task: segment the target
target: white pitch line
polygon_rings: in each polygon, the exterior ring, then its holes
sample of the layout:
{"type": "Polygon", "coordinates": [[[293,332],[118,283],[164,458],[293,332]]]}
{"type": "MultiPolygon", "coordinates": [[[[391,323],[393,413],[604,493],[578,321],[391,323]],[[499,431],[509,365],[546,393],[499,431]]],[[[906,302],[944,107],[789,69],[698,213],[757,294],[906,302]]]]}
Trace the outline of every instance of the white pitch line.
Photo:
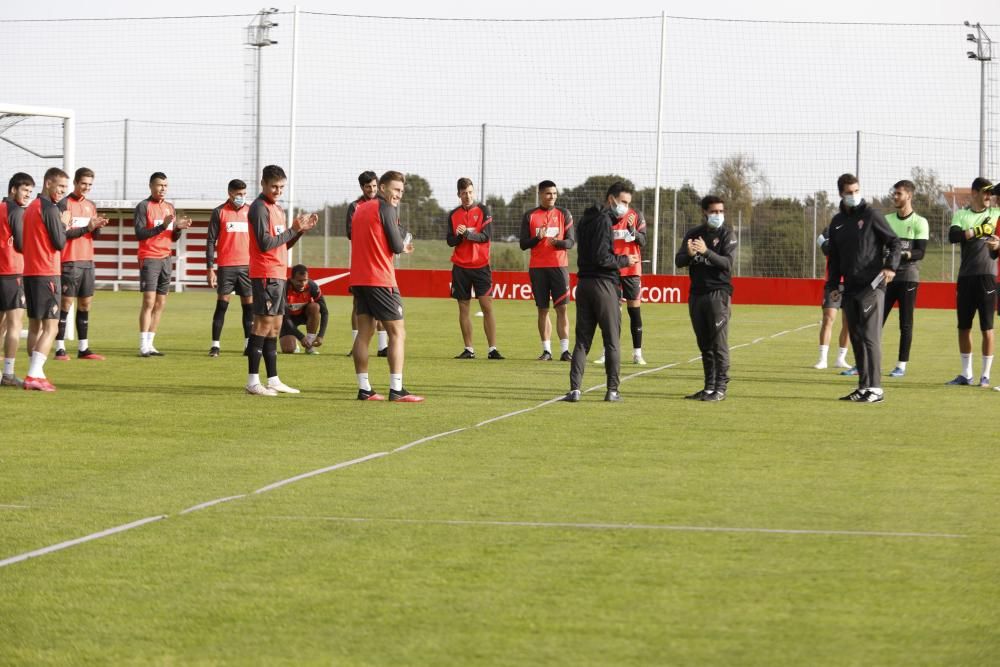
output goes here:
{"type": "Polygon", "coordinates": [[[790,333],[790,330],[785,330],[771,335],[770,338],[776,338],[787,334],[790,333]]]}
{"type": "Polygon", "coordinates": [[[463,427],[425,437],[403,445],[392,450],[388,453],[395,453],[406,450],[412,447],[440,438],[455,434],[467,430],[467,427],[463,427]]]}
{"type": "Polygon", "coordinates": [[[466,526],[487,526],[594,530],[623,530],[725,533],[746,533],[794,535],[847,536],[873,537],[962,539],[969,537],[963,534],[850,530],[793,529],[741,527],[668,525],[664,524],[548,522],[528,521],[476,520],[447,520],[350,517],[308,516],[265,516],[261,519],[366,523],[393,523],[427,525],[466,526]]]}
{"type": "Polygon", "coordinates": [[[246,494],[236,495],[203,502],[183,510],[178,514],[182,515],[208,508],[217,505],[234,500],[244,498],[246,494]]]}
{"type": "Polygon", "coordinates": [[[814,323],[809,324],[801,326],[791,331],[796,332],[803,331],[803,330],[819,326],[819,323],[814,322],[814,323]]]}
{"type": "Polygon", "coordinates": [[[292,483],[315,476],[361,463],[381,457],[387,456],[390,452],[378,452],[354,459],[304,473],[276,482],[261,488],[253,492],[255,494],[262,494],[292,483]]]}
{"type": "Polygon", "coordinates": [[[752,342],[752,344],[756,344],[764,341],[767,338],[762,337],[760,338],[754,339],[752,342]]]}
{"type": "Polygon", "coordinates": [[[30,509],[30,506],[25,505],[9,504],[0,504],[0,509],[30,509]]]}
{"type": "Polygon", "coordinates": [[[0,561],[0,567],[4,567],[37,557],[45,555],[84,543],[123,532],[154,522],[167,518],[166,514],[146,518],[105,530],[22,554],[10,557],[0,561]]]}

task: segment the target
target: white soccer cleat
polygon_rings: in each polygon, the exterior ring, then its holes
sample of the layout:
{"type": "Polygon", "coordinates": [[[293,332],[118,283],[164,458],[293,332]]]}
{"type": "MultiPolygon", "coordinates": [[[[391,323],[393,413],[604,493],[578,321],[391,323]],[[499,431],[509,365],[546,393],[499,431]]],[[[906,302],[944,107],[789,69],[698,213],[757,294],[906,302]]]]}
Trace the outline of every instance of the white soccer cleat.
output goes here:
{"type": "Polygon", "coordinates": [[[309,348],[305,350],[305,353],[311,355],[318,355],[321,353],[315,348],[309,348]]]}
{"type": "Polygon", "coordinates": [[[602,354],[599,358],[594,361],[594,363],[600,365],[604,365],[605,363],[605,355],[602,354]]]}
{"type": "Polygon", "coordinates": [[[634,353],[632,358],[635,365],[645,366],[647,363],[643,357],[641,353],[634,353]]]}
{"type": "Polygon", "coordinates": [[[282,382],[273,382],[269,379],[267,388],[278,393],[297,394],[301,393],[300,390],[288,386],[282,382]]]}
{"type": "Polygon", "coordinates": [[[276,396],[278,392],[271,388],[265,386],[259,383],[252,385],[247,385],[245,388],[246,393],[251,395],[268,396],[276,396]]]}
{"type": "Polygon", "coordinates": [[[813,369],[820,370],[826,369],[828,368],[828,364],[826,360],[822,360],[813,365],[813,369]]]}

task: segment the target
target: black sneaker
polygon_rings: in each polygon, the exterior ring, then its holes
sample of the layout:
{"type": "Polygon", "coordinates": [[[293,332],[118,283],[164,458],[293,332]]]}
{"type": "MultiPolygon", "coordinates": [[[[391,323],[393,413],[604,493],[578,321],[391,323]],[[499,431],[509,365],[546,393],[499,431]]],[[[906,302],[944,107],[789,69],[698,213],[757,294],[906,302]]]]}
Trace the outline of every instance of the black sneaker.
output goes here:
{"type": "Polygon", "coordinates": [[[702,400],[707,393],[712,393],[705,390],[700,390],[692,394],[688,395],[687,394],[684,398],[688,400],[694,400],[698,401],[702,400]]]}
{"type": "Polygon", "coordinates": [[[542,354],[536,359],[539,361],[552,361],[553,358],[551,353],[547,350],[543,350],[542,354]]]}
{"type": "Polygon", "coordinates": [[[838,399],[842,401],[858,402],[863,401],[868,392],[864,391],[860,389],[856,389],[849,394],[838,399]]]}
{"type": "Polygon", "coordinates": [[[858,401],[864,403],[876,403],[884,401],[884,393],[878,393],[871,391],[866,391],[864,396],[858,401]]]}
{"type": "Polygon", "coordinates": [[[506,358],[496,349],[492,349],[488,355],[488,359],[493,360],[502,360],[506,358]]]}
{"type": "Polygon", "coordinates": [[[726,392],[718,390],[710,393],[706,393],[701,400],[704,402],[717,402],[725,400],[726,396],[726,392]]]}
{"type": "Polygon", "coordinates": [[[456,359],[475,359],[475,353],[467,348],[465,348],[460,354],[453,357],[456,359]]]}
{"type": "Polygon", "coordinates": [[[380,357],[387,357],[388,355],[388,347],[380,349],[377,352],[377,356],[380,357]]]}
{"type": "Polygon", "coordinates": [[[561,400],[565,402],[579,402],[581,397],[581,390],[570,390],[561,400]]]}
{"type": "Polygon", "coordinates": [[[384,400],[384,397],[373,390],[367,390],[359,389],[357,397],[357,400],[364,401],[380,401],[384,400]]]}
{"type": "Polygon", "coordinates": [[[560,357],[560,361],[565,362],[571,362],[572,360],[572,354],[568,351],[563,351],[560,357]]]}
{"type": "Polygon", "coordinates": [[[220,348],[215,346],[212,346],[208,354],[209,357],[219,357],[220,355],[220,348]]]}
{"type": "Polygon", "coordinates": [[[610,390],[606,392],[604,399],[605,402],[622,402],[623,399],[619,392],[614,390],[610,390]]]}
{"type": "Polygon", "coordinates": [[[389,401],[394,402],[421,402],[425,400],[424,397],[412,394],[404,388],[398,391],[390,389],[389,396],[389,401]]]}

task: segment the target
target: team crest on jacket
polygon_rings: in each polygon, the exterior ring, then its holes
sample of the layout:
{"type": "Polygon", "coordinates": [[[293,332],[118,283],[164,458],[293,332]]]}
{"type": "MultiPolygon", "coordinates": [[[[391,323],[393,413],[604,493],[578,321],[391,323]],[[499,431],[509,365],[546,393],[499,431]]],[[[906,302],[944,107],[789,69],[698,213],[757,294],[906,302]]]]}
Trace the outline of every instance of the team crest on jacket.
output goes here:
{"type": "Polygon", "coordinates": [[[714,238],[712,243],[713,247],[718,245],[719,241],[719,239],[718,238],[714,238]]]}
{"type": "Polygon", "coordinates": [[[857,223],[858,228],[859,230],[863,227],[864,223],[864,221],[863,219],[859,219],[857,223]]]}

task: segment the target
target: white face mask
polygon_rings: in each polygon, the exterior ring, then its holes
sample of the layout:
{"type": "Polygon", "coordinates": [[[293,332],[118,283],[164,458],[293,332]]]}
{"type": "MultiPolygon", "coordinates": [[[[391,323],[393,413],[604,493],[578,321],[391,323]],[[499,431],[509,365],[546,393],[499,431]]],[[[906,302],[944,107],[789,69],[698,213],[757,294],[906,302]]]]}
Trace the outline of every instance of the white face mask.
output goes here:
{"type": "Polygon", "coordinates": [[[617,217],[622,217],[627,213],[629,208],[627,204],[620,202],[616,202],[613,209],[617,217]]]}
{"type": "Polygon", "coordinates": [[[233,203],[236,208],[241,208],[245,203],[245,197],[243,196],[238,196],[234,198],[233,203]]]}
{"type": "Polygon", "coordinates": [[[724,213],[711,213],[707,215],[707,223],[711,228],[716,229],[722,226],[725,218],[724,213]]]}
{"type": "Polygon", "coordinates": [[[843,202],[845,206],[849,208],[854,208],[861,204],[862,198],[860,192],[855,192],[857,193],[845,194],[843,197],[843,202]]]}

